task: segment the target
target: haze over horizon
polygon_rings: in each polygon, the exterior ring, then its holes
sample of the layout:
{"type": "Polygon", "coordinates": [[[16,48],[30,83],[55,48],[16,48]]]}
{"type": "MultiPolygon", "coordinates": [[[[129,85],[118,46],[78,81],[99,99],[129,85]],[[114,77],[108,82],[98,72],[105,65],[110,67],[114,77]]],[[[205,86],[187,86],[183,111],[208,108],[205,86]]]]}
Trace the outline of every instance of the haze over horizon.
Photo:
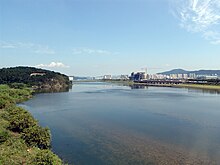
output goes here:
{"type": "Polygon", "coordinates": [[[69,75],[92,76],[107,74],[117,75],[122,74],[128,74],[133,71],[137,71],[147,67],[150,73],[155,73],[180,68],[187,70],[212,69],[220,69],[219,60],[220,62],[220,0],[179,0],[178,2],[174,0],[65,0],[40,0],[36,1],[32,0],[0,0],[0,68],[4,67],[21,66],[33,66],[58,71],[69,75]]]}

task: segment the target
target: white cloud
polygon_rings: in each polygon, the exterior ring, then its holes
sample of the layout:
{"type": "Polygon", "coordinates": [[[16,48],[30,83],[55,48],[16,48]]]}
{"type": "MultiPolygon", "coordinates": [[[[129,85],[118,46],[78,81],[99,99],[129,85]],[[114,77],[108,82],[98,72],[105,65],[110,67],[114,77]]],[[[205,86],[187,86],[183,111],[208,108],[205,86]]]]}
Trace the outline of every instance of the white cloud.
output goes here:
{"type": "Polygon", "coordinates": [[[202,36],[206,39],[210,41],[211,43],[218,44],[220,43],[220,0],[181,0],[175,1],[177,0],[172,0],[173,7],[174,11],[173,13],[180,19],[180,26],[191,32],[201,33],[202,36]]]}
{"type": "Polygon", "coordinates": [[[49,64],[42,64],[36,65],[36,67],[45,68],[68,68],[70,67],[66,65],[61,62],[52,62],[49,64]]]}
{"type": "Polygon", "coordinates": [[[31,43],[15,42],[10,42],[0,41],[0,48],[3,49],[23,49],[28,50],[34,53],[39,54],[55,54],[55,51],[50,48],[47,46],[42,45],[38,44],[31,43]]]}
{"type": "Polygon", "coordinates": [[[51,49],[47,46],[43,46],[39,45],[34,51],[34,53],[41,54],[55,54],[55,51],[51,49]]]}
{"type": "Polygon", "coordinates": [[[12,49],[17,47],[13,44],[2,41],[0,41],[0,48],[7,49],[12,49]]]}
{"type": "Polygon", "coordinates": [[[16,48],[16,44],[12,43],[9,43],[4,41],[0,41],[0,48],[3,49],[12,49],[16,48]]]}
{"type": "Polygon", "coordinates": [[[116,52],[111,52],[106,50],[100,49],[83,48],[74,48],[73,50],[73,54],[78,54],[93,55],[104,55],[119,54],[116,52]]]}

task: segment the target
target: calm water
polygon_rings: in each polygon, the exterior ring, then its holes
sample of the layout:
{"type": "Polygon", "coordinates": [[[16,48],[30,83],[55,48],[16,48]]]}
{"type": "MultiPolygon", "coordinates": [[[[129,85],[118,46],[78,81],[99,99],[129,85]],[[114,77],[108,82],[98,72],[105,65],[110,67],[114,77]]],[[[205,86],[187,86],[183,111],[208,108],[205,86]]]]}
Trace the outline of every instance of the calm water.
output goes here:
{"type": "Polygon", "coordinates": [[[220,160],[220,95],[216,92],[206,92],[199,90],[151,87],[138,89],[125,86],[120,86],[104,83],[81,83],[73,85],[73,88],[69,92],[57,93],[38,94],[32,99],[22,105],[32,113],[39,121],[43,126],[47,126],[51,129],[53,150],[68,163],[73,163],[77,165],[121,164],[193,164],[219,164],[220,160]]]}

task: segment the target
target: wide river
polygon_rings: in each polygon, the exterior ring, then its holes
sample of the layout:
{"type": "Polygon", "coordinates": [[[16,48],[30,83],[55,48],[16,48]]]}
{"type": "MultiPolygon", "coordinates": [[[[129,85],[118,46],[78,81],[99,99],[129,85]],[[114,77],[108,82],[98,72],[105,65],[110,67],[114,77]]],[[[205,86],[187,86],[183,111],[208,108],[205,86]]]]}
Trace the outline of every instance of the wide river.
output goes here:
{"type": "Polygon", "coordinates": [[[156,164],[163,165],[184,165],[188,164],[197,165],[209,165],[220,164],[220,93],[213,91],[206,91],[191,89],[156,87],[144,87],[140,88],[136,87],[123,86],[107,83],[80,83],[72,85],[73,87],[69,92],[36,94],[31,100],[21,104],[37,118],[42,126],[48,126],[51,130],[53,151],[59,155],[64,160],[70,164],[81,165],[150,165],[156,164]]]}

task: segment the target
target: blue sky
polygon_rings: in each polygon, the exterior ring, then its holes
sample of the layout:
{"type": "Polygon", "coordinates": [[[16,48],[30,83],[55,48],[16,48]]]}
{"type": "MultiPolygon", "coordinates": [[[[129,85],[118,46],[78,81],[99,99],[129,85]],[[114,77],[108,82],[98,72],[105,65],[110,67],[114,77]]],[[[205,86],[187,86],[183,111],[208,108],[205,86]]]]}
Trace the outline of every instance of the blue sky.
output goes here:
{"type": "Polygon", "coordinates": [[[147,67],[150,73],[154,73],[175,68],[181,68],[190,70],[199,69],[220,69],[220,0],[181,0],[177,1],[173,0],[0,0],[0,67],[7,67],[23,65],[28,66],[34,66],[62,72],[69,75],[94,76],[106,74],[129,74],[130,72],[140,70],[147,67]]]}

